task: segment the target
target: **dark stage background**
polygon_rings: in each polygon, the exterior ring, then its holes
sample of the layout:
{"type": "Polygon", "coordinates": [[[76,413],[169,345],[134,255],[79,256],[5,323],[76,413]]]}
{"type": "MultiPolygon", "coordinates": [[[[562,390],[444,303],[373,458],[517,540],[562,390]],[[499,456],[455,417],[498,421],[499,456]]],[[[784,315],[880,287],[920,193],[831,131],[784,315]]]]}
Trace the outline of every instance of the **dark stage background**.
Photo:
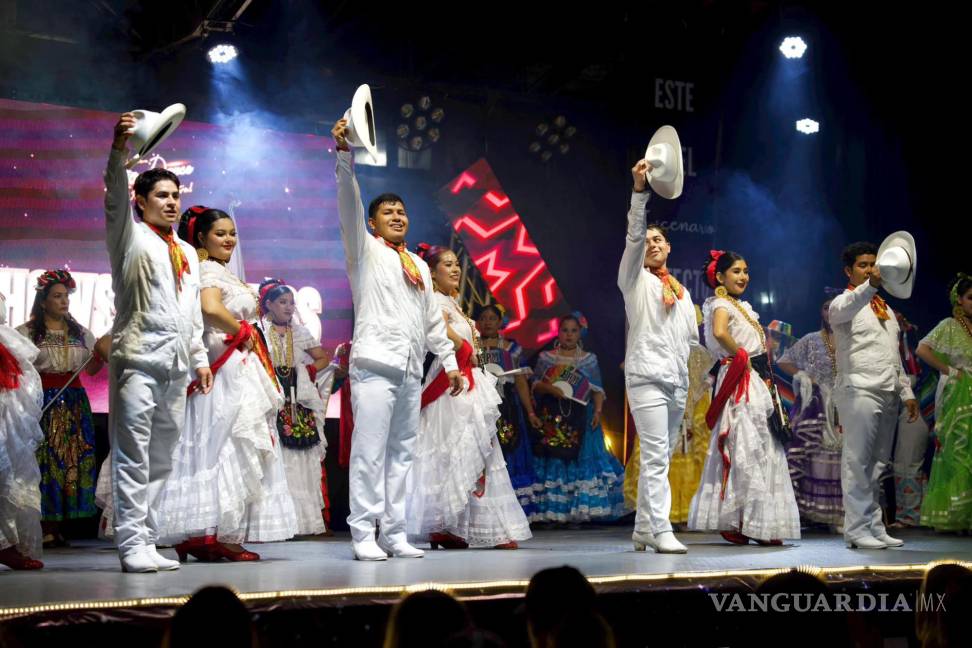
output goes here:
{"type": "MultiPolygon", "coordinates": [[[[233,64],[218,69],[206,60],[205,51],[222,37],[186,38],[219,2],[141,3],[118,0],[38,3],[14,0],[0,8],[0,98],[84,109],[84,137],[101,155],[107,150],[114,114],[137,107],[158,109],[178,100],[189,106],[189,120],[170,142],[203,132],[239,159],[272,160],[268,178],[284,172],[308,197],[287,215],[284,202],[269,203],[259,180],[247,188],[268,224],[256,246],[247,239],[247,204],[239,206],[249,280],[271,271],[318,289],[323,299],[324,336],[347,335],[348,310],[332,203],[332,171],[325,138],[359,83],[371,83],[387,167],[359,166],[365,196],[392,189],[405,197],[411,217],[410,242],[447,243],[450,232],[448,214],[436,198],[441,189],[480,159],[486,159],[559,288],[564,309],[580,309],[591,323],[585,345],[600,357],[609,397],[607,428],[616,439],[622,428],[623,306],[614,281],[622,249],[631,168],[657,126],[668,123],[680,129],[689,171],[684,196],[676,202],[653,201],[651,217],[672,224],[673,263],[698,303],[706,296],[698,275],[709,247],[736,249],[747,257],[754,277],[749,298],[765,320],[789,321],[798,336],[816,328],[823,287],[844,285],[838,253],[846,243],[906,229],[914,233],[920,254],[916,295],[908,302],[891,302],[925,333],[949,312],[945,283],[959,270],[970,271],[968,215],[961,206],[966,100],[961,98],[962,22],[947,3],[924,3],[919,9],[867,4],[693,1],[674,3],[598,3],[596,9],[566,5],[398,3],[393,6],[254,0],[235,24],[231,38],[242,54],[233,64]],[[445,113],[439,141],[420,153],[400,151],[396,134],[401,106],[425,96],[445,113]],[[565,155],[536,133],[540,123],[552,126],[559,115],[576,129],[565,155]],[[789,34],[803,37],[810,47],[800,60],[785,60],[776,48],[789,34]],[[806,116],[821,122],[820,133],[806,137],[793,124],[806,116]],[[548,162],[528,149],[534,140],[553,152],[548,162]]],[[[22,248],[10,234],[21,225],[23,190],[8,168],[27,161],[7,123],[0,144],[0,264],[34,269],[57,260],[22,248]]],[[[79,240],[68,216],[51,209],[48,236],[56,240],[79,240]]],[[[71,181],[97,187],[101,173],[95,164],[71,181]]],[[[68,188],[60,178],[36,197],[51,201],[68,188]]],[[[214,200],[231,200],[221,177],[211,176],[214,200]]],[[[98,196],[91,195],[82,218],[98,219],[98,196]]],[[[85,240],[97,248],[93,229],[85,240]]]]}

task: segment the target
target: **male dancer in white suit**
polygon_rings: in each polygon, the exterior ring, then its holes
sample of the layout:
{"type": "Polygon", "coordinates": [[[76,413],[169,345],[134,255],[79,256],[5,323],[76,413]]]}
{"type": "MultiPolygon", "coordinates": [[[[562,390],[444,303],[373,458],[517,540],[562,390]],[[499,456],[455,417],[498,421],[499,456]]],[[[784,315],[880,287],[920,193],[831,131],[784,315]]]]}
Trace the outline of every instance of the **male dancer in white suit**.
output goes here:
{"type": "Polygon", "coordinates": [[[126,162],[127,142],[137,121],[132,113],[124,113],[115,126],[113,143],[105,173],[105,217],[116,314],[113,326],[110,360],[110,427],[114,532],[123,572],[149,572],[178,569],[179,563],[161,556],[155,549],[157,538],[151,505],[171,470],[171,454],[184,426],[187,386],[192,368],[206,393],[212,386],[212,374],[202,336],[198,258],[192,246],[180,240],[173,229],[181,215],[178,177],[163,168],[150,169],[136,178],[134,187],[137,222],[132,218],[126,162]]]}
{"type": "Polygon", "coordinates": [[[340,222],[355,313],[355,322],[349,374],[355,430],[351,449],[349,478],[350,512],[348,522],[351,529],[354,557],[359,560],[385,560],[389,555],[397,557],[421,557],[425,553],[406,542],[405,487],[419,424],[422,372],[426,348],[440,357],[448,374],[453,396],[463,389],[452,342],[448,339],[442,312],[434,304],[430,270],[422,259],[405,249],[408,219],[402,199],[394,194],[381,194],[370,203],[367,217],[372,234],[366,229],[364,210],[347,141],[347,120],[341,119],[331,131],[337,144],[337,179],[340,222]],[[375,523],[380,523],[380,536],[375,540],[375,523]]]}

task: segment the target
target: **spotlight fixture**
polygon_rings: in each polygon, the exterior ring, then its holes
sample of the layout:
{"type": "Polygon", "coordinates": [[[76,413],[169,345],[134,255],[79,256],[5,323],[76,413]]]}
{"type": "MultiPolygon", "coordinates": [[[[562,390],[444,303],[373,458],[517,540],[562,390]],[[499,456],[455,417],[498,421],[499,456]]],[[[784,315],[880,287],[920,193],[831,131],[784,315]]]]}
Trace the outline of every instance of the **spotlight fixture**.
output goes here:
{"type": "Polygon", "coordinates": [[[571,150],[571,146],[566,142],[576,134],[577,128],[569,123],[567,117],[563,115],[557,115],[552,118],[541,121],[535,128],[528,147],[529,153],[538,156],[541,161],[545,163],[551,160],[556,152],[564,156],[571,150]]]}
{"type": "Polygon", "coordinates": [[[238,57],[238,50],[234,45],[228,44],[218,44],[209,49],[207,54],[209,61],[215,65],[225,64],[238,57]]]}
{"type": "Polygon", "coordinates": [[[796,122],[796,130],[807,135],[818,133],[820,129],[819,123],[809,118],[805,118],[796,122]]]}
{"type": "Polygon", "coordinates": [[[788,59],[802,58],[807,48],[806,44],[801,37],[792,36],[784,39],[779,48],[780,52],[788,59]]]}
{"type": "Polygon", "coordinates": [[[430,147],[441,139],[442,133],[439,126],[446,116],[443,107],[433,107],[432,98],[428,95],[422,95],[415,101],[402,104],[400,108],[400,115],[402,119],[396,130],[399,140],[399,147],[407,151],[419,152],[430,147]],[[436,127],[430,127],[433,123],[436,127]]]}

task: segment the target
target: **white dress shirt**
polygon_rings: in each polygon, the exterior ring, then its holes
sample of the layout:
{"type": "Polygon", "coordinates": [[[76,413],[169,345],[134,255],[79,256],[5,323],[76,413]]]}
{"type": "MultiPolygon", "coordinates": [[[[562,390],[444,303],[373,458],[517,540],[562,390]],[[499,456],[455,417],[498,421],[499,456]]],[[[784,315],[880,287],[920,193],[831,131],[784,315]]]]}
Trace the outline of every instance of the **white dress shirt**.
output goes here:
{"type": "Polygon", "coordinates": [[[350,362],[359,367],[397,381],[407,374],[421,379],[426,348],[439,357],[446,371],[458,370],[453,345],[448,338],[442,314],[434,299],[429,268],[421,258],[408,251],[421,274],[425,289],[419,289],[408,281],[404,275],[399,253],[368,232],[359,188],[353,172],[350,152],[338,151],[337,176],[340,224],[355,312],[354,334],[350,362]]]}
{"type": "Polygon", "coordinates": [[[131,367],[139,367],[168,374],[175,359],[177,372],[209,366],[206,349],[202,341],[203,325],[199,296],[200,269],[195,249],[175,236],[189,262],[189,272],[183,275],[181,291],[177,286],[166,242],[143,222],[134,220],[131,211],[128,178],[124,164],[125,153],[112,148],[105,174],[105,210],[108,252],[111,266],[116,314],[112,330],[112,359],[131,367]]]}
{"type": "Polygon", "coordinates": [[[683,296],[669,309],[662,301],[663,286],[661,280],[644,267],[647,229],[645,208],[649,195],[647,190],[640,193],[632,192],[625,248],[619,268],[618,285],[623,295],[628,325],[625,360],[625,374],[628,385],[648,382],[672,385],[681,390],[688,390],[688,358],[692,346],[699,343],[695,309],[689,291],[685,288],[683,296]]]}
{"type": "Polygon", "coordinates": [[[909,378],[903,368],[899,352],[899,327],[893,311],[888,307],[889,320],[880,320],[870,305],[871,298],[879,291],[867,281],[852,290],[847,290],[833,299],[829,308],[831,326],[834,332],[837,366],[836,389],[845,386],[878,391],[897,392],[903,401],[914,399],[909,378]]]}

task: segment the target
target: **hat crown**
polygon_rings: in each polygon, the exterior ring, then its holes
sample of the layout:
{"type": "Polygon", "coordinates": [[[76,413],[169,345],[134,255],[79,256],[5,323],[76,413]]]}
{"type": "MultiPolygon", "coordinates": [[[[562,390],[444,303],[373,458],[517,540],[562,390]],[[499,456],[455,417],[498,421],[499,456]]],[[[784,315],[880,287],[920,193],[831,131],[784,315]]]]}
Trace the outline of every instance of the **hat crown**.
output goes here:
{"type": "Polygon", "coordinates": [[[877,262],[883,278],[891,281],[900,282],[904,281],[908,276],[912,268],[912,262],[910,257],[905,249],[901,247],[896,246],[885,250],[877,262]]]}
{"type": "Polygon", "coordinates": [[[650,174],[651,178],[663,182],[670,182],[674,181],[678,171],[677,167],[674,163],[675,152],[672,146],[667,143],[659,143],[650,146],[646,153],[646,160],[652,167],[650,174]]]}

